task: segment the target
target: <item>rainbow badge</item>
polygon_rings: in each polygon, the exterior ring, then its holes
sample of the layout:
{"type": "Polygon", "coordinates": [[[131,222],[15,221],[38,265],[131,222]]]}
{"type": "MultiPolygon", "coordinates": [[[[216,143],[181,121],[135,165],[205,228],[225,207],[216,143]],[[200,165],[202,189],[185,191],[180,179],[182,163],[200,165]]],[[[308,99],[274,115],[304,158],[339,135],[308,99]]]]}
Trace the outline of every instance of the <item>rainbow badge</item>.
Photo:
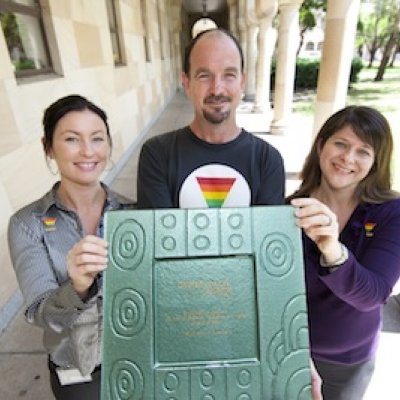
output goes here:
{"type": "Polygon", "coordinates": [[[202,192],[207,204],[211,208],[221,208],[229,192],[237,178],[225,178],[203,177],[196,177],[197,181],[200,186],[202,192]]]}
{"type": "Polygon", "coordinates": [[[51,231],[55,230],[56,218],[54,217],[44,217],[42,221],[46,231],[51,231]]]}
{"type": "Polygon", "coordinates": [[[366,222],[364,225],[364,226],[366,237],[373,237],[374,233],[374,229],[376,225],[376,223],[372,222],[366,222]]]}

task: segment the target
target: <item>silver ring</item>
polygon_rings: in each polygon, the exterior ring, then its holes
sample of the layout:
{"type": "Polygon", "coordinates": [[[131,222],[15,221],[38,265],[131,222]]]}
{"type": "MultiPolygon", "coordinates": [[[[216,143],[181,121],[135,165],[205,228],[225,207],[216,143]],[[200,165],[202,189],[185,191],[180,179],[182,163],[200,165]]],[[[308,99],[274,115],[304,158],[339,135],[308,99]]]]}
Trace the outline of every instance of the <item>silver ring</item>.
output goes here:
{"type": "Polygon", "coordinates": [[[330,215],[326,215],[327,218],[328,216],[328,220],[329,219],[327,224],[325,224],[325,226],[329,226],[332,225],[333,221],[332,217],[330,215]]]}

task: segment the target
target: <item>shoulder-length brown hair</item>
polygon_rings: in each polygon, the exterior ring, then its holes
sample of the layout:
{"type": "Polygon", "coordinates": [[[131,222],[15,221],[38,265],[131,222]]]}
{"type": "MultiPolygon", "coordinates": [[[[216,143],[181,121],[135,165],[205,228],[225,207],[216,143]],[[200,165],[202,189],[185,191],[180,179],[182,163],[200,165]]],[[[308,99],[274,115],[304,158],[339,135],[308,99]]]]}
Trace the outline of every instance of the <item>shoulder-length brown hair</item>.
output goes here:
{"type": "Polygon", "coordinates": [[[319,154],[328,139],[338,131],[345,127],[349,126],[360,139],[370,145],[374,149],[375,159],[370,171],[366,177],[359,183],[357,191],[358,198],[360,202],[380,203],[400,196],[399,194],[391,189],[391,178],[390,165],[393,148],[393,139],[389,123],[383,115],[378,111],[372,108],[364,106],[349,106],[340,110],[331,116],[322,126],[315,139],[309,154],[306,159],[300,175],[302,182],[300,187],[295,193],[290,196],[288,200],[297,197],[303,197],[308,196],[321,184],[321,172],[319,160],[319,154]]]}

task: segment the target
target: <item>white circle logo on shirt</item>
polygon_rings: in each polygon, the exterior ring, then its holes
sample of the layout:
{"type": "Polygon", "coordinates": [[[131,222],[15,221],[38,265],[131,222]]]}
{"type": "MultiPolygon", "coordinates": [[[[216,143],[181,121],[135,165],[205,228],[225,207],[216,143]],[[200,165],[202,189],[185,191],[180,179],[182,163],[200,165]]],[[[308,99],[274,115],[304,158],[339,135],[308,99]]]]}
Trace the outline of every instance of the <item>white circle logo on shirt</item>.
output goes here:
{"type": "Polygon", "coordinates": [[[183,182],[179,196],[179,208],[201,208],[240,207],[248,207],[251,203],[251,193],[249,185],[243,176],[237,171],[229,166],[218,164],[211,164],[201,167],[193,171],[183,182]]]}

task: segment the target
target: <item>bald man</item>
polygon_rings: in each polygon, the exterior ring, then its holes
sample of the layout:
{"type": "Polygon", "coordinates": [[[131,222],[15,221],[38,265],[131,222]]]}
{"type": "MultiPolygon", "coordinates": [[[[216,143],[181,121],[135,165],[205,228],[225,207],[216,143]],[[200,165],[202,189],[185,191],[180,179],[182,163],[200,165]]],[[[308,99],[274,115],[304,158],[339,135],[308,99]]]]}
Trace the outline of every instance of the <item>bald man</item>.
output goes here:
{"type": "Polygon", "coordinates": [[[140,156],[138,174],[138,208],[194,208],[217,207],[245,207],[255,205],[272,205],[283,204],[285,179],[283,163],[280,153],[270,144],[239,127],[236,122],[236,110],[240,102],[245,84],[243,54],[237,39],[222,28],[201,32],[186,48],[182,77],[182,83],[187,95],[194,107],[194,118],[189,126],[151,138],[143,145],[140,156]]]}

